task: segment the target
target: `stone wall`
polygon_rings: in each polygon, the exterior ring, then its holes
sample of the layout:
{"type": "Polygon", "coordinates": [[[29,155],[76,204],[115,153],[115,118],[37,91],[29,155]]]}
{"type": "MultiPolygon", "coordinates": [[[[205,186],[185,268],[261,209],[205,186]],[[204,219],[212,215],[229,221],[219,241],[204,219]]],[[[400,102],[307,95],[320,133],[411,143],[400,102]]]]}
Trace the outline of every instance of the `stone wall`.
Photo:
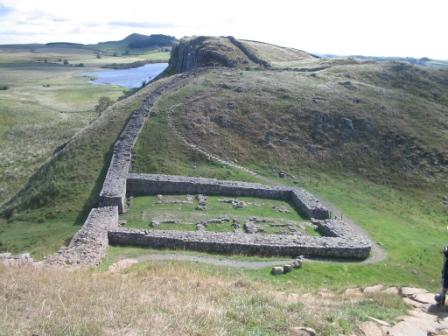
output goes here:
{"type": "Polygon", "coordinates": [[[53,264],[97,265],[106,254],[108,245],[108,231],[118,228],[118,206],[93,208],[90,212],[85,222],[79,231],[75,234],[68,247],[63,247],[56,253],[50,256],[46,259],[46,263],[53,264]]]}
{"type": "Polygon", "coordinates": [[[165,91],[174,89],[180,86],[188,75],[180,75],[172,78],[162,85],[148,96],[140,107],[133,112],[127,123],[121,133],[114,146],[111,160],[103,185],[99,198],[99,206],[117,206],[120,213],[125,212],[126,196],[126,179],[131,165],[132,155],[132,150],[143,127],[150,113],[152,107],[158,99],[165,91]]]}
{"type": "Polygon", "coordinates": [[[341,220],[331,219],[329,210],[323,206],[316,197],[302,189],[283,186],[269,186],[261,184],[235,181],[227,181],[205,178],[152,174],[129,174],[127,181],[127,195],[186,194],[198,194],[232,196],[247,196],[276,199],[289,201],[305,216],[312,219],[323,237],[288,235],[225,233],[220,233],[201,231],[194,232],[130,230],[126,229],[110,230],[109,235],[110,244],[147,246],[155,248],[176,248],[218,253],[233,253],[267,255],[271,256],[278,255],[295,257],[301,255],[312,257],[323,257],[357,259],[364,259],[368,257],[371,249],[370,241],[354,230],[347,224],[341,220]]]}
{"type": "Polygon", "coordinates": [[[152,230],[152,231],[119,228],[109,231],[109,242],[113,245],[120,245],[139,246],[155,248],[187,249],[206,252],[229,254],[233,253],[249,255],[276,256],[285,256],[296,257],[302,255],[309,257],[338,258],[361,260],[368,257],[371,249],[370,243],[361,237],[354,236],[349,239],[337,237],[320,237],[291,235],[253,234],[248,234],[224,232],[212,232],[200,231],[192,232],[152,230]]]}
{"type": "Polygon", "coordinates": [[[371,243],[345,223],[341,221],[330,219],[330,213],[316,197],[302,189],[283,186],[269,186],[261,184],[235,181],[224,181],[215,179],[180,176],[145,174],[128,174],[131,164],[132,150],[155,102],[165,91],[179,88],[190,75],[179,75],[171,78],[162,84],[146,98],[140,107],[132,114],[114,146],[110,165],[99,196],[99,207],[92,209],[82,228],[77,232],[68,247],[63,248],[55,254],[47,258],[46,262],[52,264],[68,264],[97,265],[106,254],[108,244],[148,246],[156,248],[177,248],[219,253],[233,253],[267,255],[322,257],[360,259],[368,258],[371,248],[371,243]],[[324,237],[318,237],[294,235],[285,235],[229,233],[225,232],[221,233],[201,231],[192,232],[131,230],[118,228],[119,214],[125,212],[126,195],[154,195],[156,194],[198,194],[232,196],[249,196],[289,201],[305,216],[312,219],[324,237]]]}
{"type": "Polygon", "coordinates": [[[328,219],[330,216],[329,210],[324,207],[316,197],[302,189],[279,186],[269,186],[261,184],[235,181],[227,181],[208,178],[203,178],[153,174],[129,174],[127,181],[127,191],[128,195],[144,195],[167,194],[204,194],[208,195],[239,196],[250,196],[263,198],[267,198],[291,201],[303,215],[309,218],[324,219],[328,219]]]}

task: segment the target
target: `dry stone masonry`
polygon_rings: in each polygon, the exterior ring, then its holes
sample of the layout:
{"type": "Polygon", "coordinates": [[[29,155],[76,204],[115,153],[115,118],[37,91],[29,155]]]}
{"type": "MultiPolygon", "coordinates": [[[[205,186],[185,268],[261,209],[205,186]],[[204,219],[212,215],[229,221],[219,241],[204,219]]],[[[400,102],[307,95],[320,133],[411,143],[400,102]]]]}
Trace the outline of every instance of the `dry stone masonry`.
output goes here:
{"type": "MultiPolygon", "coordinates": [[[[368,257],[371,249],[370,241],[341,220],[332,219],[330,212],[317,198],[303,189],[283,186],[270,186],[261,184],[235,181],[224,181],[215,179],[194,177],[129,173],[132,161],[132,149],[154,105],[163,93],[180,87],[191,74],[184,74],[179,76],[173,76],[157,87],[132,114],[114,146],[111,161],[99,197],[99,208],[93,208],[83,226],[73,238],[70,244],[48,258],[47,263],[62,264],[97,265],[105,255],[108,244],[123,245],[146,246],[156,248],[173,248],[190,249],[207,252],[254,254],[266,256],[298,256],[334,258],[364,259],[368,257]],[[228,197],[250,196],[288,201],[304,216],[310,219],[323,236],[319,237],[300,235],[265,234],[258,232],[256,219],[244,224],[233,221],[234,232],[209,232],[204,229],[208,223],[198,223],[198,230],[194,232],[127,229],[119,227],[119,214],[126,211],[126,197],[142,195],[163,195],[161,194],[198,195],[198,210],[207,211],[207,195],[218,195],[228,197]],[[251,232],[246,235],[243,230],[251,232]]],[[[183,203],[193,201],[189,195],[183,203]]],[[[163,204],[163,196],[158,196],[158,200],[163,204]]]]}
{"type": "Polygon", "coordinates": [[[52,264],[67,264],[94,265],[98,264],[106,254],[108,245],[108,231],[118,227],[118,207],[114,206],[108,207],[93,208],[81,229],[75,234],[68,247],[62,248],[55,254],[47,258],[46,262],[52,264]]]}
{"type": "Polygon", "coordinates": [[[198,194],[215,195],[232,196],[236,197],[241,196],[248,196],[284,200],[289,200],[297,207],[299,211],[309,218],[324,219],[328,219],[330,216],[329,210],[324,207],[316,197],[302,189],[298,188],[292,188],[281,186],[267,186],[262,184],[233,181],[225,181],[216,179],[152,174],[129,174],[127,181],[127,189],[128,195],[155,195],[163,193],[168,194],[198,194]]]}
{"type": "Polygon", "coordinates": [[[151,108],[164,92],[174,90],[180,86],[189,75],[174,76],[175,77],[162,85],[155,91],[147,97],[141,106],[137,110],[133,112],[115,144],[113,150],[112,158],[109,167],[100,195],[99,206],[118,206],[120,214],[125,211],[126,197],[126,180],[131,166],[132,150],[143,127],[150,113],[151,108]]]}

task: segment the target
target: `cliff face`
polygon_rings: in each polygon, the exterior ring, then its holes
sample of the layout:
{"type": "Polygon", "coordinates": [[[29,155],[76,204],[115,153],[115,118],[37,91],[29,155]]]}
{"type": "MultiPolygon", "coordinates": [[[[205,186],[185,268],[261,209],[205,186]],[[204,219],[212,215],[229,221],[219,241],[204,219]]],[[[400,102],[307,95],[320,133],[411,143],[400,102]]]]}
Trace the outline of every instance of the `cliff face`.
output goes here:
{"type": "Polygon", "coordinates": [[[210,37],[200,36],[202,37],[185,38],[180,41],[172,50],[170,61],[166,73],[171,74],[184,72],[203,67],[221,66],[228,67],[235,67],[256,65],[245,53],[244,51],[232,42],[232,40],[226,37],[210,37]]]}

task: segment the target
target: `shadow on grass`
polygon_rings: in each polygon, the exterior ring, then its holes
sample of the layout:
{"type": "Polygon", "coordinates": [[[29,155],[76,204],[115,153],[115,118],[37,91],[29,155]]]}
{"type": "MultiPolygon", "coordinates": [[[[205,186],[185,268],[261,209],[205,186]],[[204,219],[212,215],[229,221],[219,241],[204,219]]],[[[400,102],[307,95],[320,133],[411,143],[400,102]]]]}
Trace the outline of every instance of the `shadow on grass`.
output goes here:
{"type": "Polygon", "coordinates": [[[97,206],[98,202],[99,194],[101,190],[112,158],[114,147],[116,140],[111,145],[108,150],[104,156],[103,163],[100,173],[97,177],[94,185],[90,192],[90,193],[81,210],[75,220],[74,225],[82,225],[85,221],[88,215],[93,207],[97,206]]]}

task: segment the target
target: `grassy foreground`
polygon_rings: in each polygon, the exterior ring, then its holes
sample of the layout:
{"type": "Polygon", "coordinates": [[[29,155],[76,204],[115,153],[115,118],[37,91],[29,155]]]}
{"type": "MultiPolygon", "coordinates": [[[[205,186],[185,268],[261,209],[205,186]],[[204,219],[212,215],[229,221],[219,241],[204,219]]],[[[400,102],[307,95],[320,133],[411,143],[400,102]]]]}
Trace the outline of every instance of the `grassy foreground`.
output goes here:
{"type": "Polygon", "coordinates": [[[243,274],[222,272],[221,268],[165,262],[138,265],[123,273],[113,274],[88,271],[68,271],[52,269],[37,269],[32,267],[8,268],[0,267],[0,335],[5,336],[33,334],[42,335],[88,336],[105,335],[289,335],[292,327],[307,326],[315,328],[319,335],[337,335],[353,331],[359,322],[367,320],[370,316],[390,321],[407,311],[400,297],[384,295],[371,296],[358,301],[352,301],[336,293],[324,292],[324,296],[317,297],[302,296],[303,291],[295,290],[287,293],[267,284],[252,281],[243,274]]]}

